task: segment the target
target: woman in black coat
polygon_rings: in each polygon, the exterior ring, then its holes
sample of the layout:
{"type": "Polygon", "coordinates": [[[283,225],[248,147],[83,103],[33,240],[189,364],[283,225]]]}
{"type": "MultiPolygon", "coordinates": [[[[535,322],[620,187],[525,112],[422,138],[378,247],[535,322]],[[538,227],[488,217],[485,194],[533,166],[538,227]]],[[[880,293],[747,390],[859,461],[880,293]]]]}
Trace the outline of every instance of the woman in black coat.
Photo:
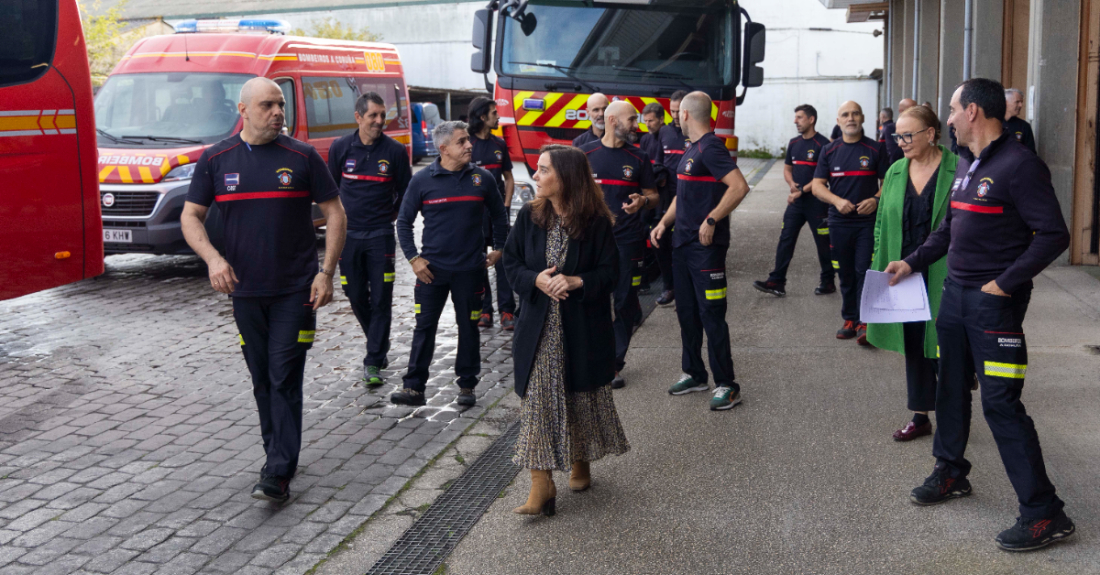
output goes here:
{"type": "Polygon", "coordinates": [[[516,327],[513,344],[515,390],[523,399],[520,433],[513,462],[531,470],[532,488],[526,505],[514,509],[515,513],[554,515],[556,491],[552,477],[553,470],[571,471],[570,488],[580,492],[590,485],[589,463],[608,454],[622,454],[630,450],[617,415],[609,385],[614,376],[615,355],[611,300],[618,273],[618,254],[612,233],[613,217],[604,200],[584,153],[573,147],[553,145],[543,147],[534,179],[537,187],[536,199],[520,211],[504,250],[504,264],[509,280],[523,302],[516,327]]]}

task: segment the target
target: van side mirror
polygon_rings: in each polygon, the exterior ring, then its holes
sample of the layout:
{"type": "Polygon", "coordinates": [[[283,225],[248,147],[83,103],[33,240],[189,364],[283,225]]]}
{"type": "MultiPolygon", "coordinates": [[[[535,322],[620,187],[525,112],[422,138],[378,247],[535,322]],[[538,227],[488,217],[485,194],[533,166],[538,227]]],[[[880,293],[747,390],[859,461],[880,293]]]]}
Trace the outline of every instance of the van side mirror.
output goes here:
{"type": "Polygon", "coordinates": [[[759,65],[765,58],[765,36],[766,28],[764,24],[753,22],[749,22],[745,24],[744,38],[742,85],[746,88],[760,87],[764,80],[764,69],[759,65]]]}
{"type": "Polygon", "coordinates": [[[471,70],[476,73],[486,74],[491,70],[491,61],[492,57],[491,46],[492,16],[492,11],[485,9],[476,11],[474,20],[472,42],[475,51],[471,58],[471,70]]]}

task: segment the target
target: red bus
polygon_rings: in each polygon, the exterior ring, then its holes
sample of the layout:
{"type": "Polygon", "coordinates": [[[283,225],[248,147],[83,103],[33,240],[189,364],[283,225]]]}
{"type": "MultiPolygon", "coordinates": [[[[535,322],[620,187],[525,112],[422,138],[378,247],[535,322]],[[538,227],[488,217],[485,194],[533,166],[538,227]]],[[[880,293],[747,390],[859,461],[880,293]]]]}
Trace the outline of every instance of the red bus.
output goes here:
{"type": "Polygon", "coordinates": [[[737,93],[739,84],[746,89],[762,85],[765,30],[763,24],[747,22],[742,33],[742,16],[749,17],[735,0],[618,0],[614,2],[545,0],[494,0],[477,13],[474,25],[472,71],[485,74],[492,70],[497,74],[496,86],[486,85],[495,95],[505,139],[513,159],[534,171],[540,146],[551,143],[567,144],[592,125],[587,116],[587,95],[600,91],[610,98],[630,101],[639,112],[650,102],[660,102],[666,109],[666,124],[672,122],[668,110],[668,96],[679,90],[707,92],[714,102],[712,113],[716,135],[726,139],[727,148],[736,156],[735,107],[743,101],[744,91],[737,93]],[[493,19],[499,13],[499,21],[494,34],[493,19]]]}
{"type": "Polygon", "coordinates": [[[81,22],[75,0],[22,0],[4,3],[4,13],[0,18],[0,173],[4,179],[0,205],[0,299],[7,299],[99,275],[103,272],[103,250],[96,171],[96,149],[91,78],[81,22]]]}
{"type": "MultiPolygon", "coordinates": [[[[290,26],[281,20],[191,20],[177,25],[176,34],[144,38],[130,48],[95,97],[99,152],[98,165],[106,253],[191,254],[180,229],[180,216],[196,162],[205,148],[240,131],[242,122],[236,107],[242,85],[257,75],[273,79],[282,88],[286,102],[286,134],[315,146],[325,160],[332,141],[357,129],[353,114],[357,96],[369,91],[380,93],[389,109],[384,133],[407,145],[411,155],[411,113],[402,65],[396,48],[389,44],[301,38],[282,35],[290,26]]],[[[220,213],[213,205],[205,223],[213,245],[220,247],[223,238],[220,213]]],[[[325,222],[315,206],[314,224],[319,227],[325,222]]]]}

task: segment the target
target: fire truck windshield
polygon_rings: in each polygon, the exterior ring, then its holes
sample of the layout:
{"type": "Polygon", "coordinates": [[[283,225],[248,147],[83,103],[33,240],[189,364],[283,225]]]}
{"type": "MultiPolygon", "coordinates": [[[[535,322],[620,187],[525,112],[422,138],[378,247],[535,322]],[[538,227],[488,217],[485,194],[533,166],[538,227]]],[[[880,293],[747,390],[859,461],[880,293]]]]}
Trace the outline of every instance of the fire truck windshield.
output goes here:
{"type": "Polygon", "coordinates": [[[501,18],[504,31],[499,69],[505,76],[572,79],[579,82],[590,81],[654,84],[683,87],[725,86],[733,82],[733,15],[727,5],[708,10],[664,6],[633,8],[605,8],[537,4],[531,3],[526,10],[537,18],[537,26],[529,36],[524,34],[518,23],[510,18],[501,18]]]}
{"type": "Polygon", "coordinates": [[[196,73],[142,73],[111,75],[95,97],[95,119],[102,136],[112,141],[104,142],[112,147],[131,141],[141,146],[176,145],[190,141],[196,143],[212,143],[227,137],[235,128],[239,119],[236,103],[243,85],[252,76],[237,74],[196,73]],[[118,138],[127,140],[119,143],[118,138]]]}

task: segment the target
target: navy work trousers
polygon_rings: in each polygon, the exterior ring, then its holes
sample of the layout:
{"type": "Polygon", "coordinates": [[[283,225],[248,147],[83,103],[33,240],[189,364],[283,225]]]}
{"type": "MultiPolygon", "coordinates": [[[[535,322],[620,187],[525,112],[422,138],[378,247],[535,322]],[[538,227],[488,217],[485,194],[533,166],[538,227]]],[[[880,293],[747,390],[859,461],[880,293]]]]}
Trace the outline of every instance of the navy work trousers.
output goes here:
{"type": "Polygon", "coordinates": [[[707,339],[709,362],[716,386],[732,386],[736,392],[740,388],[735,382],[729,328],[726,320],[727,304],[727,285],[725,265],[728,246],[703,246],[695,240],[673,250],[673,267],[677,288],[675,292],[676,310],[680,326],[682,345],[682,371],[698,382],[707,383],[708,375],[701,355],[704,332],[707,339]]]}
{"type": "Polygon", "coordinates": [[[787,271],[792,260],[799,235],[804,225],[808,224],[816,247],[821,271],[820,284],[833,284],[835,272],[831,264],[829,227],[826,220],[827,214],[827,206],[814,198],[805,198],[788,205],[784,213],[781,233],[776,252],[775,267],[767,280],[782,285],[786,284],[787,271]]]}
{"type": "Polygon", "coordinates": [[[429,285],[418,280],[414,289],[414,308],[416,320],[407,373],[404,377],[404,388],[424,392],[435,349],[435,341],[439,320],[449,294],[455,311],[458,336],[457,354],[455,368],[459,387],[472,390],[477,384],[481,366],[479,332],[477,325],[480,316],[484,285],[483,270],[455,271],[431,269],[434,278],[429,285]]]}
{"type": "MultiPolygon", "coordinates": [[[[494,266],[496,279],[497,297],[500,312],[514,314],[516,309],[515,298],[503,265],[503,258],[494,266]]],[[[484,279],[485,289],[481,309],[482,313],[491,315],[494,311],[491,281],[488,268],[484,272],[484,279]]],[[[487,240],[487,250],[492,251],[491,240],[487,240]]]]}
{"type": "Polygon", "coordinates": [[[618,282],[613,293],[615,316],[613,326],[615,337],[616,359],[616,372],[621,371],[625,365],[625,359],[634,329],[640,318],[641,311],[638,295],[638,289],[641,284],[645,245],[645,241],[635,241],[631,242],[616,242],[619,255],[619,271],[618,282]]]}
{"type": "Polygon", "coordinates": [[[253,381],[253,390],[258,410],[263,444],[266,455],[266,472],[277,476],[292,477],[296,471],[301,445],[303,397],[302,385],[307,354],[314,341],[316,318],[310,299],[310,292],[308,290],[288,295],[271,297],[232,297],[234,317],[239,330],[239,342],[253,381]]]}
{"type": "Polygon", "coordinates": [[[977,372],[983,413],[991,430],[1009,479],[1018,497],[1020,515],[1027,519],[1048,519],[1064,507],[1047,475],[1036,430],[1021,401],[1027,362],[1027,350],[1022,325],[1030,299],[1031,287],[1021,288],[1009,297],[986,294],[978,288],[963,287],[947,279],[936,322],[940,349],[940,374],[936,403],[937,427],[932,450],[938,465],[946,465],[955,477],[967,476],[972,466],[964,457],[970,433],[971,409],[971,368],[977,372]]]}
{"type": "Polygon", "coordinates": [[[838,273],[841,285],[842,301],[842,319],[859,322],[860,302],[866,273],[871,263],[874,246],[874,226],[836,226],[829,227],[829,235],[831,244],[832,264],[838,273]]]}
{"type": "Polygon", "coordinates": [[[390,335],[392,320],[392,308],[395,273],[395,236],[391,234],[369,239],[355,239],[348,236],[340,259],[341,285],[348,298],[353,311],[367,338],[364,365],[382,368],[388,365],[388,352],[390,348],[390,335]]]}

